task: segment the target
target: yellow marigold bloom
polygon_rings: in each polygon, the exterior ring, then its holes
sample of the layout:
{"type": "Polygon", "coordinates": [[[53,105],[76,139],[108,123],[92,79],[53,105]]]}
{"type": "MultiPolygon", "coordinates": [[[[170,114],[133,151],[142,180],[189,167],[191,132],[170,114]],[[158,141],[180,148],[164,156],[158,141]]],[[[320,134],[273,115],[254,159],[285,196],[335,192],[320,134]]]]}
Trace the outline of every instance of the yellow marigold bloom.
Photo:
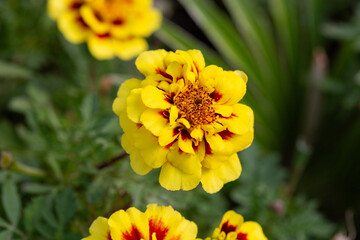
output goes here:
{"type": "Polygon", "coordinates": [[[125,211],[124,210],[120,210],[112,214],[109,219],[102,217],[98,217],[91,225],[89,230],[90,232],[90,236],[82,239],[83,240],[144,240],[195,240],[197,233],[197,228],[196,224],[183,218],[180,213],[176,211],[170,206],[166,207],[162,206],[158,206],[155,204],[149,204],[146,211],[144,213],[133,207],[125,211]]]}
{"type": "Polygon", "coordinates": [[[129,59],[146,50],[148,46],[144,37],[148,37],[152,33],[159,28],[161,21],[161,14],[152,7],[152,0],[48,0],[48,13],[50,17],[57,21],[59,29],[70,42],[75,43],[87,42],[89,49],[93,56],[99,59],[110,59],[116,56],[122,59],[129,59]]]}
{"type": "Polygon", "coordinates": [[[224,216],[219,227],[215,229],[211,237],[206,238],[205,240],[263,240],[267,240],[263,232],[262,227],[258,223],[250,221],[244,222],[244,218],[239,214],[233,211],[227,211],[224,216]]]}
{"type": "Polygon", "coordinates": [[[120,86],[117,96],[113,104],[113,110],[120,118],[120,124],[124,131],[122,138],[122,147],[130,154],[131,166],[135,172],[142,175],[146,174],[153,168],[161,168],[159,183],[168,190],[190,190],[194,188],[201,182],[206,192],[213,193],[219,191],[225,183],[237,179],[241,172],[241,167],[237,152],[248,147],[253,142],[253,125],[254,121],[253,112],[248,106],[239,103],[246,91],[247,76],[242,71],[225,71],[221,68],[213,65],[205,67],[205,61],[200,51],[196,50],[169,52],[161,50],[143,52],[136,60],[136,65],[139,71],[145,75],[145,80],[129,79],[120,86]]]}

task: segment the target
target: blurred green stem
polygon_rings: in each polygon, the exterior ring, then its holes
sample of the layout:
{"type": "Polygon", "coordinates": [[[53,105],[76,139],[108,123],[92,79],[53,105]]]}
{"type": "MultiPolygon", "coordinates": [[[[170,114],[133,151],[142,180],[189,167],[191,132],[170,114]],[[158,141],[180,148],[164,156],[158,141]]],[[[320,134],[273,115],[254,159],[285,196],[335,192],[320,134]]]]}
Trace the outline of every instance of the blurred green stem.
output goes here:
{"type": "Polygon", "coordinates": [[[26,165],[18,162],[16,161],[11,153],[4,151],[3,151],[1,155],[0,163],[0,167],[5,170],[13,171],[19,173],[32,177],[41,178],[46,176],[46,173],[42,170],[32,167],[26,165]]]}

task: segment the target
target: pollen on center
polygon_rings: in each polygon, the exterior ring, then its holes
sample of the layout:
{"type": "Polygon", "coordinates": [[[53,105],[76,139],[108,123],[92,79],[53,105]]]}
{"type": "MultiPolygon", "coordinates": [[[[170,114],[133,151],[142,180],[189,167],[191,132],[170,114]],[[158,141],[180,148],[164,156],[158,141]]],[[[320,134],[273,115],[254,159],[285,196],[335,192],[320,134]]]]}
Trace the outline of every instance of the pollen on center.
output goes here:
{"type": "Polygon", "coordinates": [[[197,86],[196,84],[192,84],[185,87],[174,99],[174,103],[179,110],[179,115],[184,118],[188,120],[191,126],[194,127],[201,125],[206,125],[211,123],[216,120],[216,116],[215,111],[213,107],[213,100],[210,96],[208,92],[202,87],[197,86]]]}

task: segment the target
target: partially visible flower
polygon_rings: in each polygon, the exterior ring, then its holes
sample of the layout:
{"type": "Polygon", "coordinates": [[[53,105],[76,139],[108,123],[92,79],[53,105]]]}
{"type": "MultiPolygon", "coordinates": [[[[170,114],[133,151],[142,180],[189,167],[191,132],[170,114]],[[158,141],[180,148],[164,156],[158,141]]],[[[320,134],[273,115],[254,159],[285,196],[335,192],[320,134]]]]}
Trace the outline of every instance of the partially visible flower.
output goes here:
{"type": "Polygon", "coordinates": [[[162,50],[143,52],[136,60],[136,65],[140,72],[145,75],[145,80],[129,79],[121,85],[113,105],[113,110],[120,118],[120,124],[124,131],[122,138],[122,146],[130,154],[131,166],[136,173],[144,175],[154,168],[161,168],[159,183],[168,190],[190,190],[194,188],[201,182],[206,192],[213,193],[219,191],[225,183],[237,179],[241,172],[241,167],[237,152],[246,148],[253,142],[253,125],[254,121],[253,112],[248,106],[239,103],[246,91],[247,76],[242,71],[225,71],[221,68],[213,65],[205,67],[204,59],[200,51],[196,50],[169,52],[162,50]]]}
{"type": "Polygon", "coordinates": [[[50,17],[57,21],[59,29],[70,42],[75,43],[87,42],[89,49],[93,56],[99,59],[110,59],[116,56],[122,59],[129,59],[137,55],[148,48],[145,38],[152,34],[155,30],[159,28],[161,21],[161,14],[152,7],[152,0],[48,0],[48,13],[50,17]]]}
{"type": "Polygon", "coordinates": [[[83,240],[162,240],[195,240],[197,233],[197,228],[196,224],[183,218],[180,213],[176,211],[170,206],[166,207],[162,206],[158,206],[155,204],[149,204],[146,211],[144,213],[133,207],[126,210],[120,210],[112,214],[109,219],[103,217],[99,217],[94,221],[90,227],[90,236],[82,239],[83,240]]]}
{"type": "Polygon", "coordinates": [[[219,227],[215,229],[211,237],[206,238],[205,240],[263,240],[267,240],[263,232],[262,228],[259,224],[255,222],[249,221],[244,222],[244,218],[239,214],[233,211],[227,211],[223,217],[219,227]]]}

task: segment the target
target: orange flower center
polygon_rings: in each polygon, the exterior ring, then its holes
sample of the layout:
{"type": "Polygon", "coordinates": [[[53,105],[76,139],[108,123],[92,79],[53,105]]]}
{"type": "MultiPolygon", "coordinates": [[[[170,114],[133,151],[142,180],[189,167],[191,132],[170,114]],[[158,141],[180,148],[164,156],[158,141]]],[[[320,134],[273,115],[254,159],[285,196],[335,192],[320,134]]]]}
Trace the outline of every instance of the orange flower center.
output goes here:
{"type": "Polygon", "coordinates": [[[175,106],[179,109],[179,113],[181,117],[183,117],[188,120],[191,126],[195,127],[199,125],[206,125],[211,123],[216,120],[215,111],[213,107],[213,100],[205,90],[205,88],[194,85],[188,85],[175,97],[174,102],[175,106]]]}

